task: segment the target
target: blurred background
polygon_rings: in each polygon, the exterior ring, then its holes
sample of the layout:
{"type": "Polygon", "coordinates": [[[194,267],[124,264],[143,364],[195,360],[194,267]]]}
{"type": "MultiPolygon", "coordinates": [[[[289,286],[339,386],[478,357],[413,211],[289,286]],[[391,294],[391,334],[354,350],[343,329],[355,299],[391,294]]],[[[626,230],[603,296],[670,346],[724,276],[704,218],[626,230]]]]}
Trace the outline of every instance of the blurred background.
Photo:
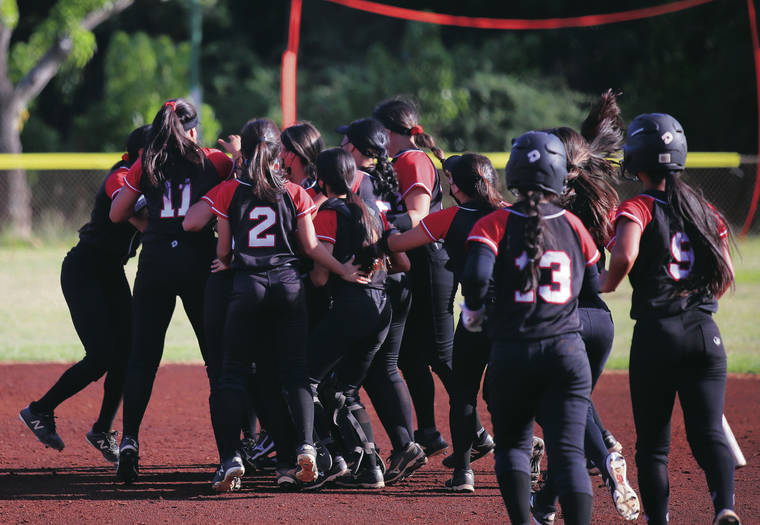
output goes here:
{"type": "MultiPolygon", "coordinates": [[[[578,128],[594,98],[609,87],[624,92],[619,101],[626,121],[641,112],[663,111],[675,115],[686,128],[690,151],[727,151],[745,154],[739,167],[702,170],[691,174],[736,226],[745,219],[756,175],[757,106],[750,26],[745,0],[718,0],[663,16],[586,28],[519,31],[472,29],[411,22],[359,11],[322,0],[303,0],[298,63],[298,118],[313,121],[331,146],[339,143],[334,127],[368,115],[378,101],[398,93],[413,96],[420,105],[422,123],[446,151],[506,151],[512,138],[529,129],[566,125],[578,128]]],[[[17,5],[17,18],[0,13],[11,32],[5,50],[8,83],[18,88],[62,35],[72,34],[71,49],[49,81],[17,111],[15,126],[19,131],[22,152],[122,152],[126,135],[138,125],[149,123],[163,100],[193,93],[202,95],[202,130],[204,143],[213,145],[218,137],[237,132],[249,117],[269,117],[280,123],[280,60],[287,43],[290,3],[241,0],[5,0],[2,6],[17,5]],[[81,30],[82,19],[112,7],[91,31],[81,30]]],[[[31,210],[19,219],[7,216],[19,199],[19,188],[9,188],[9,177],[0,171],[0,195],[16,201],[0,208],[7,241],[9,225],[20,235],[51,235],[55,229],[77,228],[85,219],[104,170],[82,171],[27,171],[31,210]]],[[[603,14],[660,5],[664,0],[622,0],[613,4],[599,0],[527,2],[384,0],[384,4],[472,17],[541,19],[603,14]]],[[[0,84],[0,110],[8,106],[6,92],[0,84]]],[[[14,151],[2,146],[7,141],[0,132],[0,150],[14,151]]]]}

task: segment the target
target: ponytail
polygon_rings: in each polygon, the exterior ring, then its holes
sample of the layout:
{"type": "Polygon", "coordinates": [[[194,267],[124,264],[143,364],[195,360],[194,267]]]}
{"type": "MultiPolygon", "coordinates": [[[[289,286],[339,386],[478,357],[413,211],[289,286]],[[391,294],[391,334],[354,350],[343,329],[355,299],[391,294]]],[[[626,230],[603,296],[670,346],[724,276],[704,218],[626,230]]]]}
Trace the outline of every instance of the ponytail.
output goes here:
{"type": "Polygon", "coordinates": [[[725,290],[734,285],[734,278],[729,261],[725,260],[723,253],[724,240],[720,236],[718,227],[719,221],[725,221],[721,214],[710,205],[701,194],[682,181],[680,177],[681,172],[670,172],[663,175],[649,173],[653,179],[664,177],[666,181],[666,192],[671,218],[677,228],[682,229],[689,239],[694,255],[694,266],[686,277],[676,282],[677,290],[683,295],[695,292],[719,297],[725,290]]]}
{"type": "Polygon", "coordinates": [[[283,147],[288,151],[294,154],[302,161],[307,179],[316,179],[316,160],[318,155],[325,147],[324,142],[318,129],[311,122],[299,122],[283,130],[280,137],[283,147]]]}
{"type": "Polygon", "coordinates": [[[268,119],[256,119],[246,123],[241,132],[241,155],[244,163],[240,170],[241,178],[251,185],[251,190],[256,198],[269,202],[275,202],[280,194],[284,193],[286,180],[282,175],[280,168],[281,145],[279,137],[279,130],[275,123],[268,119]]]}
{"type": "Polygon", "coordinates": [[[526,249],[525,252],[527,259],[520,272],[520,291],[524,293],[537,289],[540,275],[539,262],[544,252],[544,237],[543,220],[539,211],[539,203],[544,196],[542,191],[529,190],[521,193],[525,198],[514,206],[526,215],[524,232],[523,236],[526,249]]]}
{"type": "Polygon", "coordinates": [[[198,126],[198,117],[197,112],[193,105],[183,99],[179,98],[167,101],[157,113],[153,121],[142,156],[142,169],[152,186],[157,187],[166,179],[164,168],[168,165],[184,161],[199,165],[204,164],[205,158],[199,146],[187,136],[186,132],[198,126]]]}
{"type": "Polygon", "coordinates": [[[609,158],[619,157],[624,138],[623,122],[616,99],[619,94],[608,89],[592,107],[579,133],[568,127],[555,128],[549,131],[561,139],[567,152],[568,170],[567,191],[560,199],[559,204],[579,217],[590,233],[597,247],[601,250],[612,235],[613,226],[610,216],[612,211],[618,204],[618,195],[613,185],[617,180],[618,167],[609,158]]]}
{"type": "Polygon", "coordinates": [[[419,148],[428,148],[441,163],[445,158],[444,153],[436,144],[432,136],[424,132],[424,128],[419,123],[419,117],[417,109],[414,103],[408,100],[401,98],[394,98],[381,103],[373,110],[373,117],[382,123],[385,128],[396,133],[411,136],[412,143],[419,148]]]}
{"type": "Polygon", "coordinates": [[[355,223],[360,225],[359,232],[360,240],[357,244],[363,248],[373,245],[380,239],[381,233],[377,219],[370,214],[363,200],[350,189],[351,184],[355,176],[356,166],[354,159],[350,154],[341,148],[330,148],[321,152],[317,158],[316,164],[318,180],[329,186],[332,192],[337,195],[346,195],[346,201],[355,223]]]}

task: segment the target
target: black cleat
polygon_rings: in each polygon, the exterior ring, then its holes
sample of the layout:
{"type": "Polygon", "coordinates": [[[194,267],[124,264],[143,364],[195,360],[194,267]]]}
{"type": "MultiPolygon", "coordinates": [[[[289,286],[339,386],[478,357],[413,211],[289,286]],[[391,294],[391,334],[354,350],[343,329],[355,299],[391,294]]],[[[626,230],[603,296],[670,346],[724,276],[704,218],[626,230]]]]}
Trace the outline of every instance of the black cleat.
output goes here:
{"type": "Polygon", "coordinates": [[[45,413],[35,412],[28,406],[20,411],[19,416],[20,420],[26,424],[28,428],[32,431],[39,441],[47,447],[62,451],[64,448],[64,443],[56,431],[56,427],[53,412],[45,413]]]}
{"type": "MultiPolygon", "coordinates": [[[[493,452],[495,448],[495,444],[492,437],[490,435],[483,427],[478,433],[474,442],[473,443],[470,454],[470,462],[473,462],[493,452]]],[[[448,468],[455,468],[455,464],[454,455],[449,455],[442,462],[443,465],[448,468]]]]}
{"type": "Polygon", "coordinates": [[[427,458],[421,446],[414,442],[410,442],[404,449],[392,451],[389,461],[389,466],[384,475],[384,480],[387,485],[410,476],[415,471],[427,463],[427,458]]]}
{"type": "Polygon", "coordinates": [[[461,492],[472,493],[475,491],[474,482],[474,474],[472,470],[466,469],[454,469],[453,477],[445,482],[445,487],[454,492],[461,492]]]}
{"type": "Polygon", "coordinates": [[[103,432],[97,432],[90,430],[86,435],[86,441],[100,452],[106,460],[112,463],[117,463],[119,456],[119,447],[116,440],[117,431],[103,432]]]}
{"type": "Polygon", "coordinates": [[[218,470],[212,482],[212,488],[217,492],[229,492],[240,489],[241,483],[240,479],[245,474],[245,470],[242,459],[237,454],[231,459],[224,461],[218,470]]]}
{"type": "Polygon", "coordinates": [[[117,477],[126,484],[130,484],[137,480],[139,476],[139,457],[138,453],[139,447],[137,440],[130,436],[124,435],[122,439],[119,451],[119,458],[117,464],[117,477]]]}

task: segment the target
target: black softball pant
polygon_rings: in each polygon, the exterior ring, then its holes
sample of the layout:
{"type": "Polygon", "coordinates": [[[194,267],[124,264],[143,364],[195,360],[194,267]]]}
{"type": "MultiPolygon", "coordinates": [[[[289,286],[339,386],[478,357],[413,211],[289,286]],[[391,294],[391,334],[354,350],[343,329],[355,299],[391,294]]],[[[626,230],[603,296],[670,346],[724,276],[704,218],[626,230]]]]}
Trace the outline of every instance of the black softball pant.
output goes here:
{"type": "Polygon", "coordinates": [[[33,409],[45,412],[52,411],[65,400],[74,395],[105,374],[104,391],[100,413],[92,429],[98,432],[109,431],[122,397],[125,371],[131,346],[132,297],[120,258],[104,253],[91,245],[80,243],[69,251],[62,264],[61,277],[61,287],[69,309],[74,326],[85,350],[85,357],[68,369],[42,398],[33,404],[33,409]]]}
{"type": "Polygon", "coordinates": [[[133,345],[126,376],[123,413],[124,433],[137,439],[140,426],[150,398],[156,373],[163,353],[165,337],[176,303],[176,298],[180,296],[185,311],[196,336],[204,362],[209,362],[204,331],[204,291],[214,253],[214,240],[209,238],[209,242],[202,241],[192,242],[177,240],[156,240],[143,245],[134,286],[133,313],[133,345]]]}
{"type": "Polygon", "coordinates": [[[399,352],[406,322],[411,304],[411,293],[407,274],[402,274],[389,277],[386,288],[391,308],[391,322],[385,340],[373,359],[364,382],[364,387],[389,438],[394,451],[403,449],[414,439],[412,415],[412,404],[408,388],[398,369],[399,352]]]}
{"type": "MultiPolygon", "coordinates": [[[[612,348],[614,336],[614,326],[611,313],[601,308],[579,308],[578,313],[581,323],[581,337],[585,346],[591,372],[592,391],[601,375],[612,348]]],[[[589,405],[586,422],[584,445],[586,457],[592,460],[599,470],[602,477],[606,481],[609,475],[605,467],[608,450],[604,442],[603,429],[597,422],[598,414],[595,418],[595,409],[592,400],[589,405]]],[[[553,479],[550,476],[541,491],[537,496],[537,500],[541,506],[545,508],[554,506],[557,497],[553,479]]],[[[543,425],[543,421],[539,420],[539,424],[543,425]]]]}
{"type": "Polygon", "coordinates": [[[295,268],[286,266],[263,272],[253,273],[238,271],[234,274],[232,295],[226,318],[224,341],[225,348],[221,376],[211,404],[213,425],[219,430],[222,458],[227,459],[234,455],[239,443],[240,428],[246,405],[245,397],[247,392],[251,367],[255,366],[253,385],[254,393],[263,423],[274,439],[280,461],[292,463],[296,444],[312,443],[313,425],[313,401],[307,376],[306,359],[307,327],[308,322],[303,284],[295,268]]]}
{"type": "Polygon", "coordinates": [[[726,378],[726,356],[719,330],[709,313],[696,309],[674,316],[660,319],[638,320],[635,325],[631,349],[629,374],[634,421],[637,435],[636,446],[636,459],[639,483],[644,509],[651,525],[667,523],[669,485],[667,468],[670,443],[670,424],[675,397],[677,393],[683,412],[687,438],[693,454],[705,474],[716,512],[734,506],[734,461],[722,428],[726,378]]]}
{"type": "Polygon", "coordinates": [[[454,274],[446,266],[448,258],[443,248],[433,252],[429,247],[422,247],[408,252],[411,264],[409,275],[412,283],[412,303],[404,332],[398,363],[407,383],[416,414],[419,430],[435,428],[434,398],[435,388],[430,368],[438,375],[447,391],[451,393],[451,375],[454,332],[453,311],[453,303],[455,288],[454,274]]]}
{"type": "Polygon", "coordinates": [[[541,418],[548,454],[549,476],[554,479],[567,523],[588,523],[590,519],[592,490],[586,467],[583,444],[591,386],[591,375],[584,344],[577,332],[536,340],[495,341],[492,347],[486,377],[488,388],[488,409],[492,416],[495,444],[495,468],[500,487],[512,523],[528,523],[530,519],[529,493],[530,489],[530,462],[535,417],[541,418]]]}
{"type": "Polygon", "coordinates": [[[477,413],[477,399],[482,377],[488,363],[491,346],[491,342],[485,331],[476,333],[467,331],[460,319],[455,332],[454,339],[452,383],[453,387],[450,402],[450,425],[454,450],[453,454],[456,468],[469,469],[471,448],[476,434],[472,429],[479,430],[482,425],[477,413]]]}

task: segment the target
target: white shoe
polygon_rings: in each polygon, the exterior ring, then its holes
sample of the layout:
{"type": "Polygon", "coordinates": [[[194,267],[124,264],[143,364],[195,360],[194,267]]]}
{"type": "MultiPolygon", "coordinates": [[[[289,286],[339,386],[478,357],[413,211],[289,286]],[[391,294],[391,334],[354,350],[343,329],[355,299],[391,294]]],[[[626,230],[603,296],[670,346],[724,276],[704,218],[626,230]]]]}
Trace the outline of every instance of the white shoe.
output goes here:
{"type": "Polygon", "coordinates": [[[608,483],[614,504],[619,514],[626,520],[635,520],[639,516],[640,510],[640,505],[638,497],[633,489],[630,485],[627,479],[627,469],[625,460],[622,455],[616,452],[611,452],[606,459],[605,464],[609,477],[608,483]]]}

